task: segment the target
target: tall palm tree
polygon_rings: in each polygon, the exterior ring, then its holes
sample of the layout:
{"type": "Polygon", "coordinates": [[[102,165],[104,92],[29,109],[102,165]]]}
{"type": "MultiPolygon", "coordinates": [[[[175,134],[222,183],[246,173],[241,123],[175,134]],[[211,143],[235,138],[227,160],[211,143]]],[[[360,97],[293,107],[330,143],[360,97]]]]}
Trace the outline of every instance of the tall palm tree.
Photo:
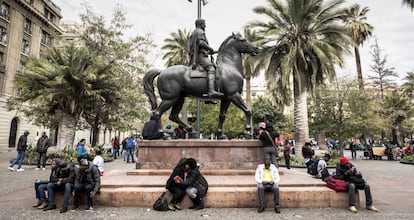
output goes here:
{"type": "Polygon", "coordinates": [[[414,98],[414,71],[410,72],[408,72],[406,76],[405,75],[404,80],[406,80],[401,87],[403,92],[406,96],[410,98],[411,102],[414,98]]]}
{"type": "Polygon", "coordinates": [[[167,60],[165,66],[180,65],[178,64],[184,65],[188,65],[189,63],[189,52],[187,46],[190,36],[190,32],[185,29],[183,30],[180,29],[176,32],[174,32],[170,34],[171,37],[164,40],[165,44],[163,45],[161,49],[166,51],[166,52],[162,58],[165,60],[167,60]]]}
{"type": "MultiPolygon", "coordinates": [[[[190,37],[190,32],[185,29],[183,30],[179,29],[178,31],[170,34],[171,38],[164,39],[165,44],[161,49],[166,51],[163,57],[164,60],[167,60],[165,66],[179,65],[188,65],[190,61],[189,53],[188,48],[188,44],[190,37]]],[[[187,123],[188,122],[187,107],[186,101],[181,111],[182,120],[187,123]]]]}
{"type": "Polygon", "coordinates": [[[268,0],[269,7],[260,6],[255,8],[254,12],[260,15],[265,15],[271,21],[255,21],[249,25],[257,28],[258,34],[262,34],[265,39],[262,54],[262,58],[267,60],[265,67],[266,80],[275,79],[274,83],[278,84],[282,90],[290,91],[291,87],[291,80],[293,80],[294,114],[294,121],[296,146],[297,152],[301,152],[302,145],[309,139],[307,97],[308,92],[316,85],[322,83],[326,79],[332,79],[335,75],[335,64],[343,64],[343,56],[351,42],[349,35],[345,27],[340,25],[341,18],[344,14],[344,10],[340,6],[345,1],[341,0],[331,1],[325,4],[322,0],[287,0],[286,5],[276,0],[268,0]]]}
{"type": "Polygon", "coordinates": [[[412,11],[414,8],[414,0],[403,0],[402,4],[403,3],[405,5],[406,5],[411,8],[412,11]]]}
{"type": "Polygon", "coordinates": [[[95,74],[100,71],[96,67],[87,49],[74,47],[75,46],[71,45],[60,48],[52,48],[45,51],[40,58],[34,58],[30,59],[22,74],[16,75],[15,82],[15,87],[21,93],[13,101],[21,103],[27,102],[36,109],[45,111],[37,113],[50,115],[49,122],[53,124],[52,116],[55,118],[59,128],[58,139],[58,146],[63,147],[68,145],[72,148],[74,140],[76,128],[82,113],[90,104],[93,99],[102,99],[100,90],[106,88],[96,88],[95,84],[97,75],[95,74]]]}
{"type": "Polygon", "coordinates": [[[344,20],[346,27],[350,32],[354,43],[355,60],[356,62],[358,82],[360,91],[364,89],[364,85],[362,71],[359,47],[361,45],[366,41],[368,37],[372,35],[373,28],[370,24],[366,23],[367,15],[369,8],[367,7],[361,8],[359,4],[355,4],[346,10],[346,16],[344,16],[344,20]]]}
{"type": "MultiPolygon", "coordinates": [[[[243,69],[244,77],[246,81],[246,104],[250,109],[252,105],[251,100],[251,78],[257,77],[260,73],[261,66],[260,63],[260,59],[258,59],[252,56],[246,54],[244,55],[243,56],[243,69]]],[[[244,31],[244,37],[251,42],[253,42],[256,46],[260,47],[261,42],[262,38],[249,28],[245,28],[244,31]]]]}

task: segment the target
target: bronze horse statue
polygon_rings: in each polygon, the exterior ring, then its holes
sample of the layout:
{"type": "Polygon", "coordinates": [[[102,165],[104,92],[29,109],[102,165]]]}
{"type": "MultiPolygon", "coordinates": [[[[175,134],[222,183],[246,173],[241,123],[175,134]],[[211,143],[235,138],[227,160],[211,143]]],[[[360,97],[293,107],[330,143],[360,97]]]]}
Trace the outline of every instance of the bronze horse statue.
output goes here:
{"type": "MultiPolygon", "coordinates": [[[[178,117],[184,103],[185,97],[193,97],[204,98],[208,90],[207,85],[207,73],[199,68],[193,70],[191,67],[182,65],[175,65],[162,70],[154,69],[150,70],[143,78],[143,84],[145,92],[149,98],[154,117],[157,122],[160,132],[162,132],[162,126],[160,118],[163,113],[172,107],[171,113],[169,117],[171,121],[175,122],[189,132],[192,132],[192,128],[178,117]],[[160,96],[162,100],[158,107],[157,104],[154,89],[154,80],[158,75],[158,80],[157,84],[160,96]]],[[[243,88],[243,80],[242,53],[249,53],[254,56],[258,53],[258,48],[239,34],[233,34],[224,40],[219,49],[217,57],[216,68],[216,78],[215,87],[225,95],[218,98],[221,102],[219,120],[217,131],[217,138],[226,140],[227,136],[223,134],[222,127],[226,117],[226,113],[231,102],[244,112],[246,117],[245,134],[251,136],[251,111],[242,100],[241,95],[243,88]]]]}

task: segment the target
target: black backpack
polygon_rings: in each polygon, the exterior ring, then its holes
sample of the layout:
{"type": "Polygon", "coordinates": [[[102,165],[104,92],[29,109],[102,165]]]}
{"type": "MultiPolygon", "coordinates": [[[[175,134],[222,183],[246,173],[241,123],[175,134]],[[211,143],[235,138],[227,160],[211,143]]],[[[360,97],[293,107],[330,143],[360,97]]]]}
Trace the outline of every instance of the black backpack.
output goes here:
{"type": "Polygon", "coordinates": [[[168,205],[167,196],[167,192],[163,192],[161,196],[157,199],[153,205],[153,209],[159,211],[165,211],[169,210],[168,205]]]}
{"type": "Polygon", "coordinates": [[[316,159],[314,159],[312,163],[309,165],[308,170],[308,174],[312,175],[316,175],[317,173],[318,164],[319,160],[317,157],[316,159]]]}

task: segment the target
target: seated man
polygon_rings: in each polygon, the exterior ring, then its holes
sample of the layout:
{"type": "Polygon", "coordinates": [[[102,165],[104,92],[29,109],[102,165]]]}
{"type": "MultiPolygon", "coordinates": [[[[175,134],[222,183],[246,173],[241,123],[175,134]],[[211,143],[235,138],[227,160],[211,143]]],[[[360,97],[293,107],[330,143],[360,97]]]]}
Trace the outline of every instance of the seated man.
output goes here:
{"type": "Polygon", "coordinates": [[[361,173],[356,170],[354,166],[350,163],[348,158],[342,157],[339,164],[337,165],[336,174],[335,178],[345,180],[348,184],[349,206],[349,211],[354,213],[358,212],[355,206],[355,191],[359,189],[364,189],[365,193],[366,201],[366,209],[375,212],[379,210],[372,205],[373,201],[371,194],[370,187],[362,178],[361,173]],[[361,181],[357,181],[354,179],[361,179],[361,181]]]}
{"type": "Polygon", "coordinates": [[[265,163],[263,164],[258,165],[256,171],[255,175],[255,179],[257,183],[259,200],[259,207],[257,211],[257,212],[262,213],[265,209],[264,196],[264,192],[267,191],[271,191],[273,192],[274,200],[274,209],[276,213],[280,213],[279,198],[279,191],[278,184],[280,181],[280,177],[278,171],[278,170],[274,164],[271,164],[270,160],[265,160],[265,163]]]}
{"type": "Polygon", "coordinates": [[[85,159],[81,159],[79,164],[79,168],[75,168],[75,178],[74,189],[75,193],[74,200],[74,205],[73,210],[76,210],[79,206],[79,193],[82,191],[86,193],[87,201],[87,207],[84,211],[93,211],[92,199],[100,189],[100,173],[97,166],[92,165],[92,163],[85,159]]]}
{"type": "Polygon", "coordinates": [[[325,180],[326,177],[329,176],[329,173],[327,169],[327,163],[330,159],[331,158],[329,154],[325,154],[323,159],[319,159],[317,167],[317,172],[316,177],[318,178],[322,178],[322,180],[325,180]]]}

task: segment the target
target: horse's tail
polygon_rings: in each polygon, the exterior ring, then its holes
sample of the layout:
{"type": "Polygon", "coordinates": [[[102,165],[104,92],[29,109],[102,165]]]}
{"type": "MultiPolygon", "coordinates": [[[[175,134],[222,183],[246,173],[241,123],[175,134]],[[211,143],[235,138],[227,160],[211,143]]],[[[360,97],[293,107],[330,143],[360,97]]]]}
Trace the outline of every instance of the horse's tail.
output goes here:
{"type": "Polygon", "coordinates": [[[161,71],[157,69],[151,69],[150,71],[146,73],[143,79],[143,82],[144,90],[149,99],[151,105],[151,109],[154,110],[157,108],[157,103],[154,91],[154,87],[153,82],[156,76],[157,77],[161,72],[161,71]]]}

